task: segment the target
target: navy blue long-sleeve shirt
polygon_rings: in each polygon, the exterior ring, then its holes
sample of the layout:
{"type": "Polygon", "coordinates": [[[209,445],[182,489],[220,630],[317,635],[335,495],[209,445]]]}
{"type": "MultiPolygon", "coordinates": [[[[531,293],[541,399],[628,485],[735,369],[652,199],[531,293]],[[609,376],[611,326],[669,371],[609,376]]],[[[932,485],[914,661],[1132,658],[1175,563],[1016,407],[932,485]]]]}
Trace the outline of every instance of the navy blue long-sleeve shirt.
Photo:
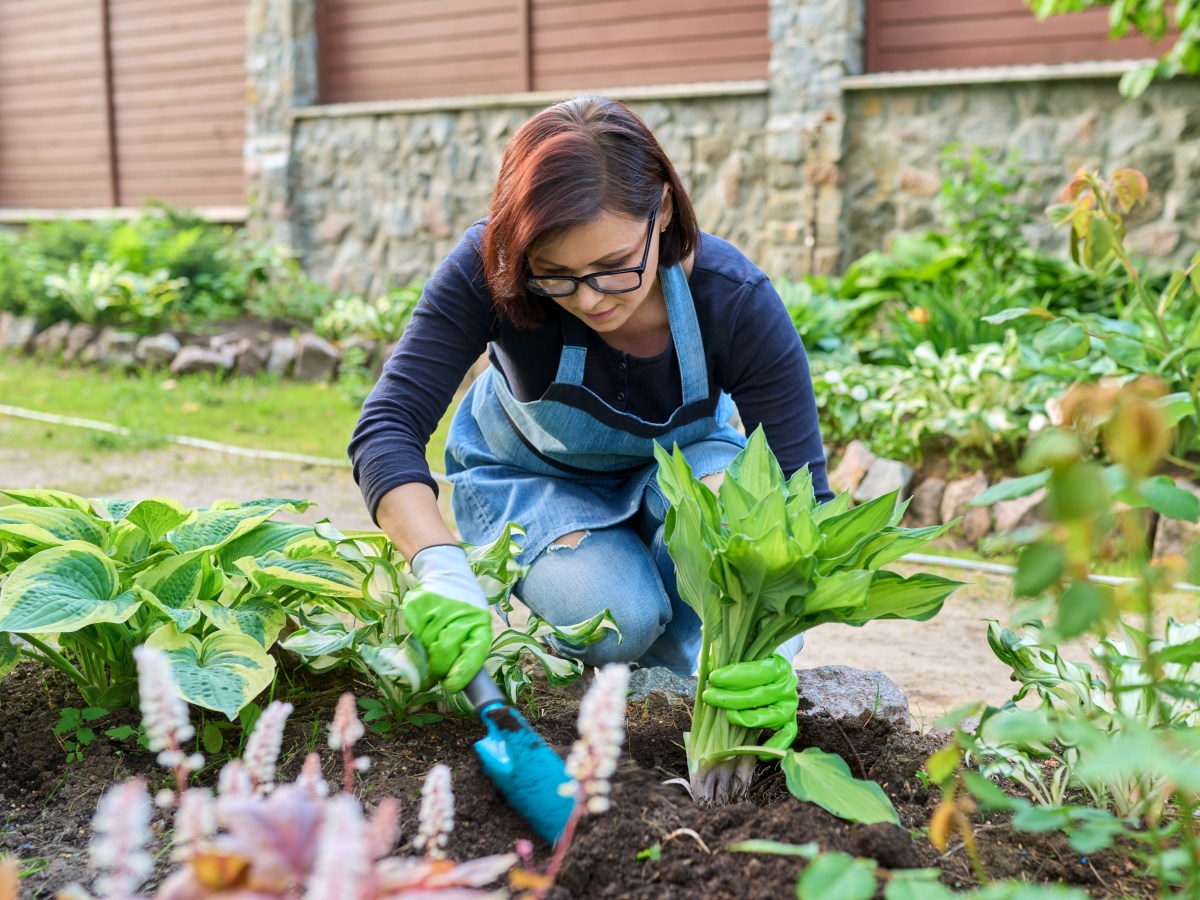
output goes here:
{"type": "MultiPolygon", "coordinates": [[[[542,326],[521,330],[495,310],[483,273],[480,244],[486,221],[473,225],[427,283],[410,322],[365,404],[348,449],[355,477],[373,518],[382,496],[402,484],[420,482],[438,490],[425,459],[425,448],[470,366],[487,350],[493,365],[501,370],[518,401],[538,400],[554,379],[563,345],[560,308],[548,298],[542,326]]],[[[704,345],[709,382],[732,395],[748,434],[761,423],[769,444],[787,476],[808,463],[818,500],[830,499],[811,378],[803,347],[777,292],[763,273],[729,242],[704,233],[688,280],[704,345]]],[[[610,405],[649,421],[666,421],[682,401],[681,377],[673,342],[657,357],[635,357],[613,348],[589,328],[584,385],[610,405]]]]}

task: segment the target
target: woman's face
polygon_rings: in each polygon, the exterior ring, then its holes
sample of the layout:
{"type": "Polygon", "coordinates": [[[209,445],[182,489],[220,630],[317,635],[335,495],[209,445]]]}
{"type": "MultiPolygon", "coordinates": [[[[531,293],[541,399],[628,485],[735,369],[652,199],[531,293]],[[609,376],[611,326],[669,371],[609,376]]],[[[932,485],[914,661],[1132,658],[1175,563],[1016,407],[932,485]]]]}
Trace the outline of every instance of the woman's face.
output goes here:
{"type": "Polygon", "coordinates": [[[656,280],[660,229],[663,215],[671,215],[665,207],[651,223],[647,218],[634,218],[606,211],[593,221],[573,227],[534,248],[529,257],[530,273],[536,276],[570,275],[580,277],[599,272],[636,267],[646,254],[646,264],[640,287],[630,292],[610,294],[598,292],[585,282],[580,284],[571,296],[550,298],[561,307],[599,333],[612,334],[637,332],[642,322],[650,321],[653,303],[647,303],[648,298],[661,297],[656,280]]]}

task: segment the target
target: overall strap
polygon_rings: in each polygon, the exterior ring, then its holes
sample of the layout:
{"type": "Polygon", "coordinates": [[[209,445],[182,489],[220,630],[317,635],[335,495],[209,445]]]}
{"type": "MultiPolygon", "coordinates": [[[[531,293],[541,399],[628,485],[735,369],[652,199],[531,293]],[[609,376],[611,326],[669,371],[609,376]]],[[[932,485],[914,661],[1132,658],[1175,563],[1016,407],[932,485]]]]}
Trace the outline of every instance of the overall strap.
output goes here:
{"type": "Polygon", "coordinates": [[[561,325],[564,341],[564,345],[554,383],[582,386],[586,359],[586,325],[575,316],[561,312],[561,325]]]}
{"type": "Polygon", "coordinates": [[[705,399],[710,393],[704,348],[694,303],[682,264],[678,263],[670,269],[659,269],[672,334],[680,367],[682,386],[682,401],[684,405],[705,399]]]}

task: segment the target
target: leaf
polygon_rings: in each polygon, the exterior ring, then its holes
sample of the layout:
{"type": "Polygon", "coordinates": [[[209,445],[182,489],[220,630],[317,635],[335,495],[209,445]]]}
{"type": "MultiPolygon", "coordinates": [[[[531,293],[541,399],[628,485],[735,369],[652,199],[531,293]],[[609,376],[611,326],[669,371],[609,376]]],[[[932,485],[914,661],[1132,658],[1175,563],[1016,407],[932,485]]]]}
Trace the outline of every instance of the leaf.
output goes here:
{"type": "Polygon", "coordinates": [[[935,525],[918,528],[889,528],[867,543],[862,549],[859,555],[862,566],[872,569],[878,569],[910,553],[917,551],[942,535],[955,524],[951,522],[943,525],[935,525]]]}
{"type": "Polygon", "coordinates": [[[1138,490],[1152,510],[1167,518],[1195,523],[1200,516],[1200,498],[1190,491],[1178,486],[1167,475],[1160,475],[1145,480],[1139,485],[1138,490]]]}
{"type": "Polygon", "coordinates": [[[255,640],[247,636],[218,631],[209,635],[202,641],[193,635],[180,633],[170,624],[152,632],[146,644],[166,652],[170,660],[172,672],[181,695],[192,704],[223,713],[232,722],[240,711],[271,683],[275,673],[275,661],[255,640]]]}
{"type": "Polygon", "coordinates": [[[1166,419],[1166,424],[1172,428],[1182,420],[1195,414],[1196,410],[1190,395],[1186,392],[1177,392],[1152,400],[1149,405],[1162,410],[1166,419]]]}
{"type": "Polygon", "coordinates": [[[169,498],[147,498],[137,502],[124,512],[123,518],[138,527],[154,542],[161,540],[164,535],[186,522],[193,514],[193,510],[183,506],[176,500],[169,498]]]}
{"type": "Polygon", "coordinates": [[[340,621],[323,626],[319,629],[301,627],[280,642],[281,647],[306,657],[317,657],[335,654],[353,644],[363,629],[347,629],[340,621]]]}
{"type": "Polygon", "coordinates": [[[1118,87],[1121,95],[1128,99],[1140,97],[1148,88],[1154,79],[1156,67],[1153,63],[1140,65],[1124,73],[1120,78],[1118,87]]]}
{"type": "MultiPolygon", "coordinates": [[[[270,521],[265,521],[247,533],[226,543],[216,554],[217,563],[219,567],[229,574],[235,574],[237,561],[246,557],[256,558],[265,556],[272,552],[283,553],[290,543],[298,538],[312,534],[312,526],[270,521]]],[[[308,555],[328,555],[330,547],[324,543],[321,553],[308,555]]]]}
{"type": "Polygon", "coordinates": [[[1104,346],[1108,356],[1124,368],[1136,372],[1143,372],[1149,365],[1144,343],[1140,341],[1119,335],[1111,335],[1104,338],[1104,346]]]}
{"type": "Polygon", "coordinates": [[[0,587],[0,630],[28,634],[51,634],[77,631],[91,623],[123,623],[138,610],[141,602],[132,590],[121,592],[118,574],[112,562],[91,543],[72,541],[39,552],[17,566],[0,587]]]}
{"type": "Polygon", "coordinates": [[[893,491],[824,521],[820,527],[826,542],[819,554],[822,558],[831,559],[839,557],[851,551],[857,543],[873,536],[890,522],[896,505],[897,492],[893,491]]]}
{"type": "Polygon", "coordinates": [[[953,900],[957,895],[938,882],[939,870],[898,870],[893,872],[884,890],[884,900],[953,900]]]}
{"type": "Polygon", "coordinates": [[[182,552],[204,549],[215,549],[247,533],[275,514],[278,509],[257,507],[245,508],[238,507],[230,509],[197,510],[193,517],[165,535],[166,539],[182,552]]]}
{"type": "Polygon", "coordinates": [[[1047,542],[1039,542],[1023,548],[1018,559],[1014,583],[1014,594],[1019,597],[1035,597],[1059,581],[1064,571],[1065,561],[1062,549],[1055,544],[1047,542]]]}
{"type": "Polygon", "coordinates": [[[869,900],[875,893],[876,881],[874,873],[876,863],[872,860],[858,859],[842,852],[827,852],[820,855],[805,868],[797,885],[797,900],[869,900]]]}
{"type": "Polygon", "coordinates": [[[197,604],[198,609],[208,618],[208,623],[220,630],[251,637],[265,649],[269,649],[275,642],[287,621],[287,615],[279,601],[272,596],[260,596],[241,600],[231,607],[226,607],[213,601],[200,600],[197,604]]]}
{"type": "Polygon", "coordinates": [[[1034,493],[1048,482],[1052,471],[1048,469],[1026,476],[1003,480],[991,486],[967,503],[968,506],[988,506],[998,502],[1013,500],[1028,496],[1034,493]]]}
{"type": "Polygon", "coordinates": [[[0,538],[8,537],[44,546],[51,546],[73,541],[83,541],[96,546],[103,546],[106,532],[88,515],[75,509],[59,507],[8,506],[0,508],[0,538]]]}
{"type": "Polygon", "coordinates": [[[311,557],[296,559],[286,557],[279,553],[270,553],[260,558],[239,560],[236,565],[259,591],[269,591],[278,587],[298,589],[319,596],[349,598],[363,598],[364,573],[349,563],[331,555],[323,558],[311,557]]]}
{"type": "Polygon", "coordinates": [[[964,783],[970,793],[985,811],[1007,811],[1015,808],[1024,802],[1008,796],[993,782],[976,771],[968,768],[963,771],[962,775],[964,783]]]}
{"type": "Polygon", "coordinates": [[[952,744],[937,751],[928,758],[925,768],[931,780],[938,784],[942,784],[956,772],[961,758],[961,750],[952,744]]]}
{"type": "MultiPolygon", "coordinates": [[[[151,593],[170,616],[172,611],[193,611],[200,596],[203,574],[202,557],[205,551],[201,550],[169,557],[134,576],[134,584],[151,593]]],[[[177,620],[177,625],[183,631],[191,625],[181,625],[177,620]]]]}
{"type": "Polygon", "coordinates": [[[1146,176],[1138,170],[1131,168],[1121,168],[1112,172],[1111,179],[1114,194],[1119,206],[1124,213],[1128,213],[1136,203],[1144,199],[1149,194],[1149,185],[1146,176]]]}
{"type": "Polygon", "coordinates": [[[0,678],[13,671],[20,662],[21,656],[20,648],[15,644],[11,634],[0,632],[0,678]]]}
{"type": "Polygon", "coordinates": [[[362,659],[372,671],[381,676],[399,678],[415,690],[420,688],[428,676],[428,665],[426,653],[419,641],[406,639],[397,644],[375,646],[369,645],[362,646],[359,651],[362,659]]]}
{"type": "Polygon", "coordinates": [[[576,646],[585,646],[601,641],[609,630],[615,632],[620,642],[620,632],[610,610],[606,608],[590,618],[579,623],[556,626],[538,616],[531,616],[526,627],[526,633],[536,639],[540,639],[552,634],[566,643],[576,646]]]}
{"type": "Polygon", "coordinates": [[[1086,581],[1076,581],[1063,593],[1059,600],[1059,615],[1054,631],[1059,638],[1068,639],[1098,628],[1104,621],[1112,616],[1116,609],[1112,587],[1105,585],[1094,584],[1086,581]]]}
{"type": "Polygon", "coordinates": [[[62,491],[45,489],[3,489],[0,493],[26,506],[32,507],[65,508],[88,514],[92,512],[91,504],[85,499],[77,495],[62,491]]]}
{"type": "Polygon", "coordinates": [[[1048,356],[1060,356],[1068,360],[1081,359],[1087,352],[1089,347],[1088,336],[1082,325],[1064,318],[1058,318],[1051,322],[1034,336],[1033,345],[1042,354],[1048,356]]]}
{"type": "Polygon", "coordinates": [[[788,751],[781,763],[789,790],[800,800],[815,803],[834,815],[849,821],[864,824],[887,822],[899,825],[898,815],[881,787],[873,781],[861,781],[853,778],[847,765],[841,757],[810,747],[802,752],[788,751]]]}
{"type": "Polygon", "coordinates": [[[206,723],[202,731],[202,741],[206,754],[215,755],[219,753],[224,743],[224,737],[221,729],[216,722],[211,722],[206,723]]]}
{"type": "Polygon", "coordinates": [[[761,839],[749,839],[729,845],[726,850],[730,852],[759,853],[788,856],[796,856],[811,860],[820,855],[820,848],[818,842],[812,841],[802,844],[797,844],[761,839]]]}
{"type": "Polygon", "coordinates": [[[874,576],[866,603],[859,613],[843,620],[850,624],[861,624],[878,618],[901,618],[923,621],[933,617],[941,608],[943,602],[962,582],[927,573],[919,573],[906,579],[899,575],[888,571],[877,571],[874,576]]]}

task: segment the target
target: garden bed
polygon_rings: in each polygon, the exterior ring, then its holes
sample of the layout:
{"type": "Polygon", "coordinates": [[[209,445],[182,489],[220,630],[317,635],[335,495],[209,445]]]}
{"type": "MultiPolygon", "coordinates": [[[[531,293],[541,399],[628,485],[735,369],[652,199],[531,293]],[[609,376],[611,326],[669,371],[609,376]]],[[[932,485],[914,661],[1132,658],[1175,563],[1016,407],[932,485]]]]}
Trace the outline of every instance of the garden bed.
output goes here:
{"type": "MultiPolygon", "coordinates": [[[[958,841],[944,857],[915,833],[926,825],[940,798],[925,788],[917,774],[940,741],[936,736],[897,732],[881,720],[801,715],[797,747],[816,746],[844,757],[856,776],[878,780],[895,805],[907,831],[889,825],[853,826],[789,795],[780,772],[764,765],[750,802],[710,811],[694,807],[681,787],[661,782],[687,773],[680,733],[688,727],[690,709],[684,701],[655,695],[645,703],[628,706],[625,761],[615,778],[612,811],[583,822],[551,898],[775,898],[792,896],[802,861],[789,857],[726,852],[728,845],[750,838],[805,843],[877,860],[883,869],[940,865],[946,885],[959,889],[976,884],[958,841]]],[[[86,865],[91,815],[104,788],[133,776],[146,777],[154,790],[167,780],[149,753],[102,736],[85,749],[83,761],[69,763],[53,731],[63,707],[79,704],[66,682],[26,664],[4,680],[0,726],[0,804],[5,811],[0,852],[15,854],[38,869],[24,880],[23,898],[49,897],[72,881],[90,881],[86,865]]],[[[471,745],[482,729],[472,720],[448,719],[418,728],[411,727],[387,739],[371,736],[356,748],[371,758],[371,767],[360,779],[360,795],[367,804],[391,794],[403,801],[404,844],[416,834],[416,813],[423,776],[436,761],[453,769],[458,821],[448,851],[459,860],[511,850],[516,840],[531,834],[524,822],[511,812],[478,768],[471,745]]],[[[1151,897],[1151,886],[1135,877],[1127,858],[1109,853],[1084,859],[1070,849],[1064,836],[1019,834],[995,817],[975,824],[980,851],[990,877],[1078,885],[1097,897],[1151,897]]],[[[330,676],[292,685],[287,694],[297,708],[289,720],[280,769],[284,778],[294,777],[305,752],[312,747],[323,753],[327,777],[341,767],[325,743],[326,727],[340,692],[353,685],[330,676]]],[[[561,752],[575,739],[578,701],[564,693],[539,691],[531,717],[540,733],[561,752]]],[[[228,753],[213,755],[198,782],[210,781],[228,753]]],[[[100,725],[136,724],[128,711],[100,725]]],[[[161,813],[155,815],[156,842],[163,843],[161,813]]],[[[166,853],[159,856],[157,878],[166,873],[166,853]]],[[[544,865],[549,851],[539,844],[538,863],[544,865]]]]}

